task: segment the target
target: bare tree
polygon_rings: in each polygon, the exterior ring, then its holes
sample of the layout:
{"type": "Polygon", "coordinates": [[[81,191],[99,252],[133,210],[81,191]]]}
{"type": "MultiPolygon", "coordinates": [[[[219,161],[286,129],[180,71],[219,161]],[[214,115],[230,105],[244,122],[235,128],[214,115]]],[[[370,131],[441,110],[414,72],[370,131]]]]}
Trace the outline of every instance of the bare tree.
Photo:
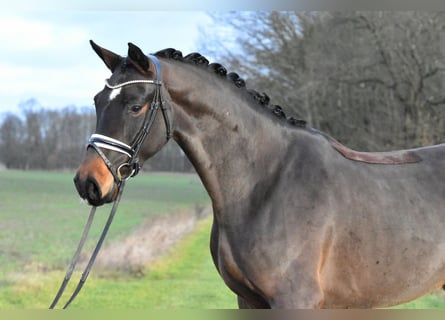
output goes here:
{"type": "MultiPolygon", "coordinates": [[[[231,66],[247,77],[248,85],[269,94],[275,102],[306,118],[312,125],[331,134],[353,148],[369,150],[380,150],[425,145],[440,142],[445,135],[445,95],[442,90],[445,78],[444,45],[444,14],[432,12],[363,12],[341,13],[311,12],[234,12],[226,14],[213,15],[216,29],[233,35],[230,39],[236,39],[235,43],[225,44],[222,39],[203,47],[219,59],[229,61],[231,66]],[[225,46],[233,50],[222,50],[225,46]]],[[[208,30],[206,39],[210,38],[208,30]]]]}
{"type": "Polygon", "coordinates": [[[19,117],[13,114],[7,114],[4,119],[2,124],[0,128],[0,161],[8,168],[24,168],[25,157],[24,156],[23,148],[25,137],[23,124],[19,117]]]}
{"type": "Polygon", "coordinates": [[[363,12],[349,16],[337,17],[334,21],[340,24],[350,24],[362,38],[367,39],[370,51],[367,57],[363,57],[360,64],[343,71],[336,80],[361,88],[374,87],[381,89],[386,98],[386,110],[399,108],[398,112],[390,114],[394,124],[396,124],[402,135],[400,145],[406,145],[412,144],[423,145],[438,142],[437,131],[437,125],[443,126],[443,117],[438,117],[439,108],[445,105],[445,96],[441,89],[445,76],[443,44],[445,39],[444,28],[445,21],[443,15],[439,13],[409,12],[396,13],[380,12],[363,12]]]}

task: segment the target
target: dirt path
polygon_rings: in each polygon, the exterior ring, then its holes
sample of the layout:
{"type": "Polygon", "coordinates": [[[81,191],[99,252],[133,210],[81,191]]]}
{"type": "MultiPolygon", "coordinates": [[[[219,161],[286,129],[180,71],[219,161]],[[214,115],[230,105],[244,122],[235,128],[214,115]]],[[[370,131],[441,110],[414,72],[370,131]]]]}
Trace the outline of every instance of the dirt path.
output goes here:
{"type": "MultiPolygon", "coordinates": [[[[184,210],[166,215],[151,218],[138,227],[133,233],[122,240],[113,242],[103,248],[98,257],[94,268],[101,273],[106,272],[123,271],[136,275],[143,272],[147,264],[163,256],[182,239],[189,234],[194,231],[197,221],[211,213],[209,208],[196,207],[198,208],[188,210],[184,210]]],[[[88,257],[84,255],[82,264],[85,264],[88,257]]]]}

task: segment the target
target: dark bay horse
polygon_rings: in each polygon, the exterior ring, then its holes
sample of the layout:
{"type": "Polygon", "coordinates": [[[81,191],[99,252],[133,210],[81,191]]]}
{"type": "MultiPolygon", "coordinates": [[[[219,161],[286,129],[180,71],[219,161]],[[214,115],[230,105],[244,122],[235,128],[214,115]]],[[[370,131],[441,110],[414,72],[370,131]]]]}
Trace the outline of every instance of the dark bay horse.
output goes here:
{"type": "Polygon", "coordinates": [[[77,172],[75,183],[80,195],[96,206],[115,200],[120,180],[134,174],[135,168],[128,165],[128,158],[134,158],[134,140],[139,141],[136,163],[141,163],[159,151],[171,136],[191,160],[211,199],[214,215],[210,246],[216,268],[229,288],[238,295],[239,307],[262,308],[369,308],[395,305],[417,298],[445,284],[445,145],[383,153],[363,153],[350,150],[324,133],[306,127],[303,121],[286,118],[280,107],[271,107],[267,96],[245,88],[243,80],[218,64],[211,64],[198,53],[184,57],[176,50],[166,49],[149,58],[134,44],[129,44],[128,57],[123,57],[92,43],[93,48],[113,73],[104,89],[96,95],[97,126],[86,155],[77,172]],[[150,117],[149,132],[140,140],[141,127],[146,127],[148,112],[159,107],[163,111],[150,117]]]}

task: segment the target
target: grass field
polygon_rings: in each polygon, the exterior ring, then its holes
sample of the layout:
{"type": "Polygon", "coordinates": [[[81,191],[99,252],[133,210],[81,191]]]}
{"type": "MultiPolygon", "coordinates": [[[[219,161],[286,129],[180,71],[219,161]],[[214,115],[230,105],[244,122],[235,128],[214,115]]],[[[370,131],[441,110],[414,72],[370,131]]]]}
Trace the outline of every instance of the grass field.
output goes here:
{"type": "MultiPolygon", "coordinates": [[[[59,286],[78,241],[89,212],[89,207],[80,202],[72,182],[73,173],[24,172],[16,171],[0,171],[0,309],[23,308],[46,308],[59,286]]],[[[106,242],[118,241],[128,235],[140,224],[155,215],[163,215],[187,208],[194,208],[197,204],[208,205],[209,199],[198,178],[193,175],[143,174],[128,182],[124,196],[106,242]]],[[[84,291],[89,298],[72,307],[85,308],[119,306],[123,308],[138,306],[154,307],[157,300],[145,298],[140,294],[145,292],[144,286],[150,288],[150,284],[158,283],[164,286],[164,294],[167,295],[168,286],[174,286],[169,275],[175,267],[170,268],[171,263],[163,261],[164,265],[170,267],[165,277],[159,267],[141,278],[135,278],[127,274],[115,275],[111,278],[95,277],[94,269],[84,291]],[[152,273],[156,274],[157,280],[153,282],[152,273]]],[[[220,279],[211,261],[208,247],[210,227],[208,219],[205,227],[201,227],[180,245],[192,254],[199,251],[199,259],[184,260],[186,264],[195,263],[190,269],[190,273],[184,273],[184,281],[188,284],[187,277],[196,278],[194,287],[199,287],[199,279],[195,273],[201,276],[212,276],[215,283],[209,288],[220,288],[210,295],[217,295],[220,290],[231,296],[220,279]]],[[[90,238],[97,239],[111,206],[107,206],[99,209],[90,234],[90,238]]],[[[212,300],[202,298],[199,306],[195,303],[195,307],[204,306],[212,300]]],[[[92,240],[86,245],[91,249],[96,243],[92,240]]],[[[224,307],[219,303],[217,298],[214,307],[224,307]]],[[[172,256],[164,259],[174,261],[179,261],[172,256]]],[[[155,289],[151,296],[158,296],[155,289]]],[[[178,288],[185,288],[182,282],[178,288]]],[[[209,283],[206,278],[204,288],[209,283]]],[[[187,298],[182,303],[187,306],[187,298]]],[[[182,302],[172,302],[174,306],[182,302]]],[[[158,307],[169,307],[165,304],[158,307]]]]}
{"type": "MultiPolygon", "coordinates": [[[[47,308],[59,286],[78,241],[89,211],[88,207],[80,202],[72,182],[73,173],[0,171],[0,310],[13,309],[47,308]]],[[[208,308],[236,308],[236,297],[226,287],[213,266],[208,248],[211,216],[198,223],[195,231],[184,238],[169,254],[146,266],[142,272],[136,276],[125,272],[101,273],[94,268],[84,289],[71,307],[77,309],[120,309],[135,308],[139,309],[208,308]]],[[[168,214],[175,211],[209,203],[208,197],[197,177],[192,175],[152,174],[143,174],[128,182],[123,199],[107,239],[106,243],[118,242],[133,232],[136,227],[151,217],[168,214]]],[[[399,308],[445,308],[444,299],[433,294],[399,308]]],[[[89,238],[97,239],[109,210],[109,206],[99,210],[89,238]]],[[[74,273],[71,286],[65,291],[70,292],[80,277],[80,273],[74,273]]],[[[92,248],[94,241],[90,241],[87,247],[92,248]]]]}
{"type": "MultiPolygon", "coordinates": [[[[0,263],[2,271],[8,271],[27,261],[44,261],[49,268],[66,264],[66,254],[74,249],[87,218],[89,209],[79,198],[72,182],[73,173],[22,172],[12,171],[2,171],[0,175],[0,193],[1,197],[0,208],[0,263]]],[[[164,214],[185,207],[191,207],[197,203],[208,203],[208,199],[206,194],[197,178],[193,176],[154,175],[148,176],[142,175],[128,183],[124,196],[110,234],[110,239],[124,235],[130,231],[148,217],[152,215],[164,214]]],[[[98,236],[110,209],[110,205],[98,209],[97,220],[91,231],[91,236],[98,236]]]]}

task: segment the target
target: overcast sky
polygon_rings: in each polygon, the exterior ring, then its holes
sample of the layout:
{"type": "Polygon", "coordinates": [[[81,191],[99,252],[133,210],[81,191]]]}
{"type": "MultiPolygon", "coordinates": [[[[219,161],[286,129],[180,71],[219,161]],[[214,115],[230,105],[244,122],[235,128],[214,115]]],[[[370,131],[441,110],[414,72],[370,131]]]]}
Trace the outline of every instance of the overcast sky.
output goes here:
{"type": "Polygon", "coordinates": [[[0,13],[0,113],[7,111],[16,111],[19,104],[31,98],[36,98],[43,107],[58,108],[71,104],[78,106],[92,105],[93,95],[102,88],[104,79],[109,76],[109,72],[90,47],[88,40],[92,39],[98,44],[122,55],[126,55],[128,42],[132,42],[139,46],[148,54],[167,47],[173,47],[187,53],[198,50],[199,26],[204,27],[212,21],[204,11],[125,11],[115,10],[111,11],[91,10],[30,10],[12,10],[0,13]]]}
{"type": "Polygon", "coordinates": [[[229,0],[219,1],[197,0],[65,0],[12,0],[2,6],[0,13],[0,115],[8,111],[18,111],[18,105],[29,99],[34,98],[44,107],[59,108],[69,105],[83,106],[92,105],[92,98],[96,92],[102,88],[104,79],[109,76],[108,71],[90,47],[89,40],[93,39],[97,44],[125,56],[128,42],[132,42],[141,47],[147,54],[169,47],[173,47],[187,53],[198,50],[199,29],[210,25],[211,20],[205,11],[218,11],[231,9],[242,10],[271,10],[308,9],[306,3],[312,4],[309,9],[317,9],[313,6],[323,0],[229,0]]]}
{"type": "MultiPolygon", "coordinates": [[[[12,0],[2,6],[0,14],[0,116],[6,112],[19,110],[18,106],[29,99],[36,99],[44,108],[61,108],[67,105],[84,106],[92,105],[93,95],[102,88],[104,79],[109,76],[109,72],[90,47],[88,40],[92,39],[98,44],[122,55],[126,55],[128,42],[133,42],[149,54],[168,47],[174,47],[186,54],[198,50],[199,28],[204,28],[212,21],[205,11],[260,9],[272,9],[268,0],[227,0],[221,1],[195,0],[65,0],[12,0]]],[[[277,0],[286,3],[295,0],[277,0]]]]}

